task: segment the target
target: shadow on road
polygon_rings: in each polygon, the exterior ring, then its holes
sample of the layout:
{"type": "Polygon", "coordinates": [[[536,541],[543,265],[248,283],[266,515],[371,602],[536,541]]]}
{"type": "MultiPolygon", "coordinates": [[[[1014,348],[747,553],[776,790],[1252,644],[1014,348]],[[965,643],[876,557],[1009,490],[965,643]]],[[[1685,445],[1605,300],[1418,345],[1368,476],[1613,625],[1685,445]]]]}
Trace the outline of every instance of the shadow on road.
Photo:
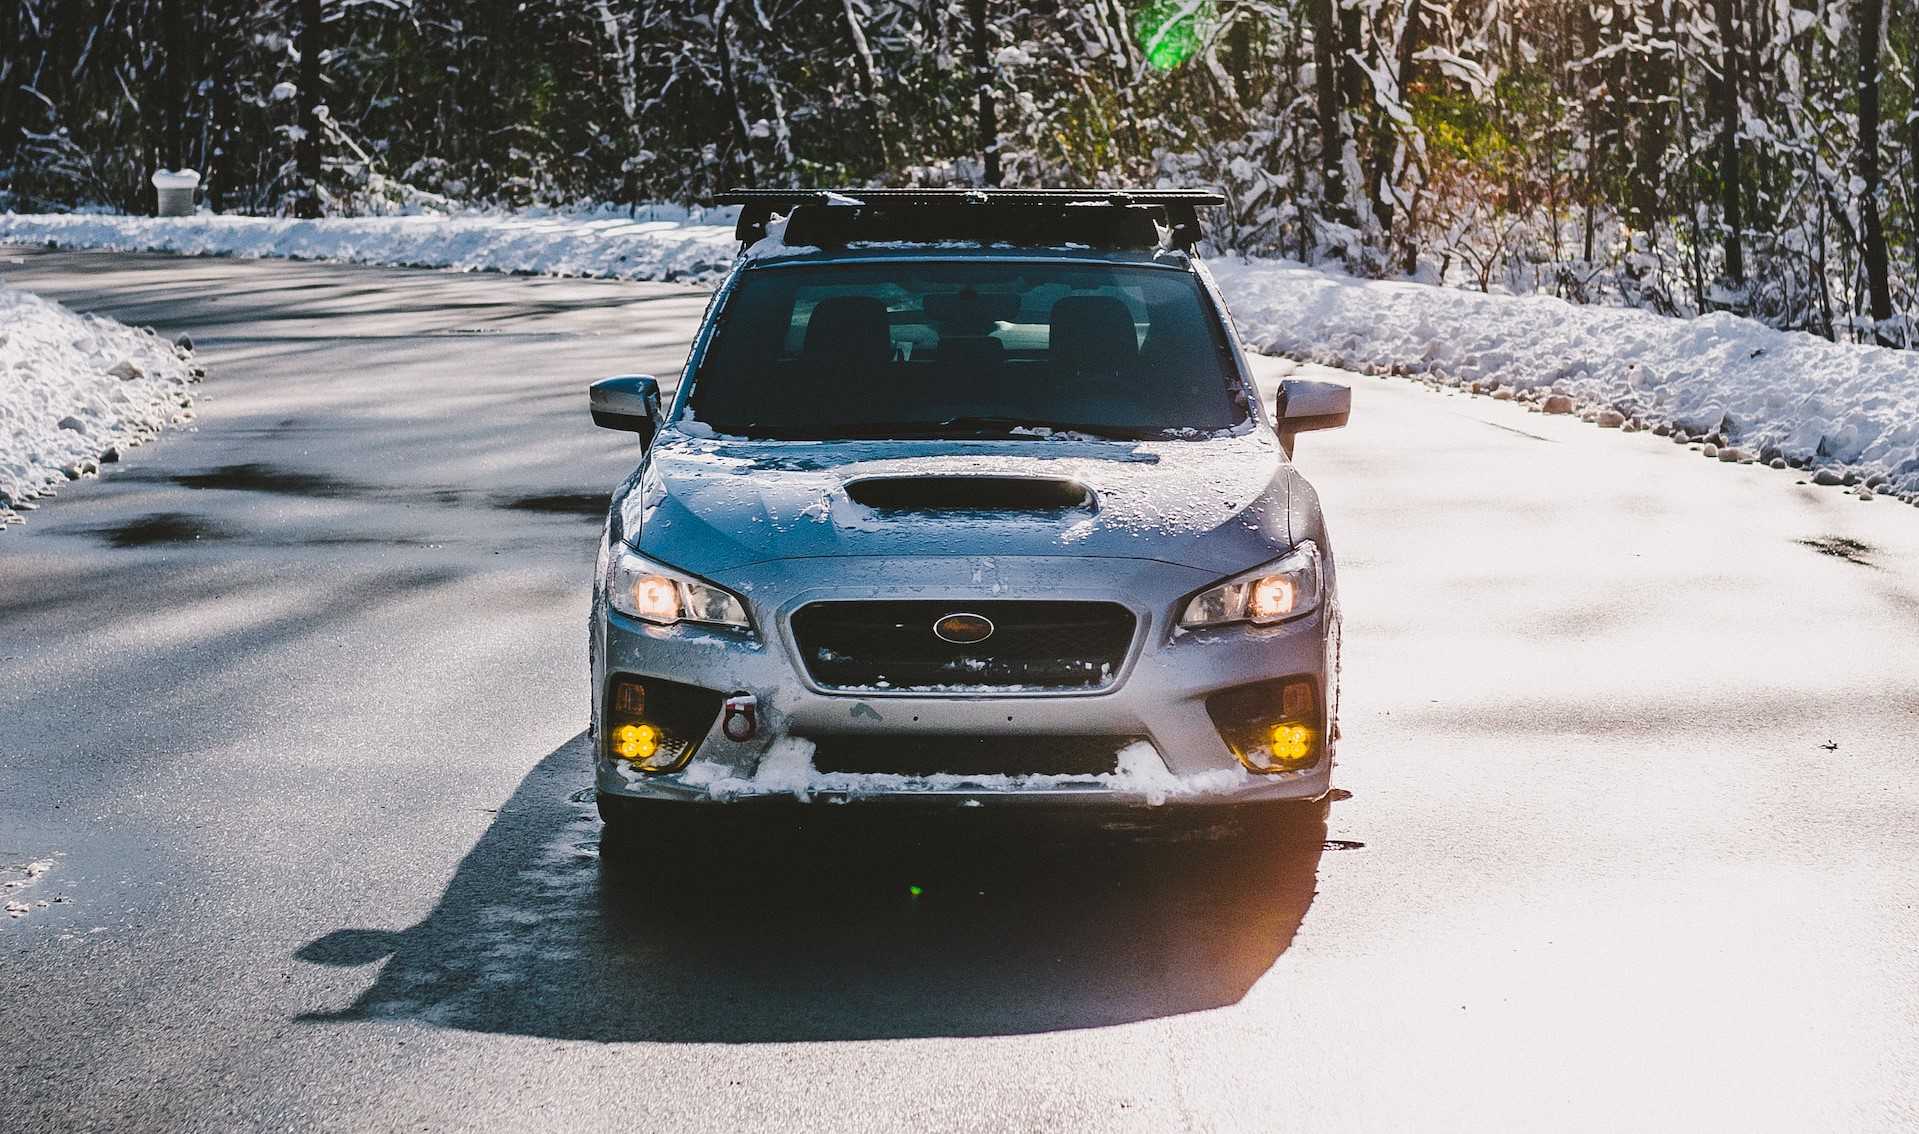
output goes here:
{"type": "Polygon", "coordinates": [[[597,817],[576,790],[590,779],[590,747],[581,734],[536,765],[462,864],[429,918],[403,932],[344,928],[299,949],[302,960],[342,967],[386,962],[371,986],[349,1007],[306,1020],[416,1019],[451,1028],[602,1041],[755,1042],[1033,1033],[1122,1023],[1234,1004],[1288,947],[1312,899],[1325,828],[1322,814],[1276,824],[1152,812],[1149,823],[1112,826],[970,808],[933,821],[871,806],[765,810],[722,851],[703,856],[666,838],[631,861],[600,862],[597,817]]]}

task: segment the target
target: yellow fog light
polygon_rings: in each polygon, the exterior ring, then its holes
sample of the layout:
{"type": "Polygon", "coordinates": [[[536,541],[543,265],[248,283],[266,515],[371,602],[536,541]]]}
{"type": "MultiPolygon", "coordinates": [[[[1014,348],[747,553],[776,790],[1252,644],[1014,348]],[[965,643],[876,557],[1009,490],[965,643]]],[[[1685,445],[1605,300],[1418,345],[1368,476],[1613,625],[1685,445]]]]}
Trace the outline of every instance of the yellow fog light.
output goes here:
{"type": "Polygon", "coordinates": [[[1273,756],[1279,763],[1297,763],[1305,760],[1311,751],[1314,737],[1313,730],[1307,725],[1294,722],[1286,722],[1274,726],[1271,731],[1270,739],[1273,756]]]}
{"type": "Polygon", "coordinates": [[[1235,687],[1209,696],[1206,708],[1227,747],[1247,770],[1262,774],[1289,773],[1313,767],[1325,756],[1326,730],[1316,681],[1311,676],[1296,676],[1235,687]]]}
{"type": "Polygon", "coordinates": [[[614,753],[628,760],[647,760],[658,752],[660,734],[657,728],[649,724],[624,724],[615,729],[612,736],[614,753]]]}
{"type": "Polygon", "coordinates": [[[1313,763],[1317,734],[1316,726],[1295,721],[1282,721],[1263,733],[1256,733],[1257,740],[1244,746],[1235,746],[1234,753],[1248,770],[1260,773],[1273,773],[1294,770],[1313,763]]]}

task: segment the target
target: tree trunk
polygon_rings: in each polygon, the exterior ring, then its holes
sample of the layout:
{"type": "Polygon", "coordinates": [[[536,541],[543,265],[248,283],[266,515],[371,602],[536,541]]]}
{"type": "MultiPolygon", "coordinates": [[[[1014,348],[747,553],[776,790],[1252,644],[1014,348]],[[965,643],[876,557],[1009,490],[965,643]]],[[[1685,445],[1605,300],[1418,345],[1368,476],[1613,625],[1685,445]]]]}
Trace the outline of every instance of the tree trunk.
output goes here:
{"type": "MultiPolygon", "coordinates": [[[[1346,143],[1357,152],[1364,143],[1357,135],[1361,109],[1367,101],[1364,74],[1357,57],[1363,43],[1363,13],[1357,4],[1339,0],[1339,44],[1341,52],[1339,62],[1340,96],[1342,105],[1342,131],[1346,143]]],[[[1361,193],[1347,195],[1348,223],[1356,224],[1371,212],[1371,202],[1375,194],[1370,187],[1361,187],[1361,193]]],[[[1363,177],[1364,165],[1356,160],[1350,170],[1358,170],[1363,177]]],[[[1345,169],[1345,155],[1342,150],[1341,161],[1345,169]]]]}
{"type": "Polygon", "coordinates": [[[978,141],[983,163],[983,181],[986,186],[998,186],[1001,181],[999,130],[989,54],[989,32],[986,0],[969,0],[969,13],[971,21],[971,56],[977,95],[978,141]]]}
{"type": "Polygon", "coordinates": [[[325,49],[322,0],[300,0],[301,24],[297,39],[299,55],[299,125],[302,131],[295,148],[296,170],[300,183],[295,202],[295,215],[306,218],[318,218],[321,214],[321,124],[317,108],[323,101],[319,58],[325,49]]]}
{"type": "Polygon", "coordinates": [[[1859,46],[1857,175],[1864,184],[1860,204],[1863,261],[1867,278],[1869,313],[1875,325],[1874,340],[1883,345],[1896,345],[1886,331],[1892,316],[1888,250],[1880,210],[1882,178],[1879,150],[1880,128],[1879,64],[1886,32],[1885,0],[1859,0],[1859,46]]]}
{"type": "Polygon", "coordinates": [[[1241,112],[1252,110],[1256,104],[1252,83],[1252,14],[1240,10],[1227,32],[1227,67],[1241,112]]]}
{"type": "Polygon", "coordinates": [[[1341,219],[1347,217],[1345,188],[1342,163],[1344,144],[1338,72],[1339,58],[1339,38],[1334,9],[1335,0],[1308,0],[1308,9],[1313,38],[1313,52],[1323,200],[1329,212],[1341,219]]]}
{"type": "Polygon", "coordinates": [[[163,0],[159,8],[163,53],[162,86],[160,92],[162,132],[161,149],[162,159],[168,169],[179,170],[187,167],[184,123],[187,82],[189,68],[186,27],[189,10],[180,0],[163,0]]]}
{"type": "Polygon", "coordinates": [[[841,0],[845,18],[858,63],[855,74],[857,86],[865,103],[873,143],[879,152],[882,169],[891,171],[893,161],[883,124],[880,102],[880,79],[875,62],[852,0],[841,0]]]}
{"type": "Polygon", "coordinates": [[[1709,70],[1709,92],[1713,100],[1718,129],[1716,149],[1724,235],[1724,274],[1736,284],[1743,284],[1746,278],[1743,256],[1743,203],[1744,188],[1738,139],[1739,121],[1739,97],[1737,77],[1741,70],[1741,56],[1735,21],[1734,0],[1713,0],[1722,53],[1715,70],[1709,70]]]}
{"type": "MultiPolygon", "coordinates": [[[[1373,137],[1373,158],[1370,168],[1368,192],[1372,195],[1381,230],[1390,238],[1394,225],[1395,201],[1391,194],[1381,188],[1389,174],[1397,174],[1397,157],[1401,144],[1397,125],[1384,125],[1390,120],[1382,113],[1374,120],[1382,124],[1373,137]]],[[[1407,102],[1409,89],[1414,79],[1415,55],[1420,49],[1420,40],[1423,33],[1423,0],[1406,0],[1405,16],[1397,50],[1395,82],[1397,89],[1396,96],[1402,105],[1407,102]]]]}
{"type": "Polygon", "coordinates": [[[1638,230],[1651,232],[1662,215],[1660,187],[1670,175],[1666,162],[1671,116],[1666,98],[1671,90],[1673,73],[1673,36],[1662,6],[1655,5],[1654,33],[1645,53],[1632,62],[1633,69],[1631,80],[1637,109],[1627,190],[1629,215],[1638,230]]]}
{"type": "MultiPolygon", "coordinates": [[[[225,159],[225,141],[229,131],[228,120],[233,99],[233,88],[229,66],[215,66],[210,69],[210,87],[207,108],[206,147],[202,159],[206,203],[213,212],[223,212],[226,204],[227,163],[225,159]]],[[[225,4],[209,5],[204,33],[207,41],[206,56],[216,60],[228,60],[238,56],[236,26],[225,4]]]]}
{"type": "MultiPolygon", "coordinates": [[[[22,123],[14,120],[20,82],[15,71],[24,71],[28,52],[18,3],[0,3],[0,43],[16,44],[16,48],[0,52],[0,168],[14,170],[22,123]]],[[[23,199],[15,202],[15,208],[28,208],[27,202],[23,199]]],[[[17,177],[7,188],[17,190],[17,177]]]]}
{"type": "Polygon", "coordinates": [[[733,135],[740,180],[747,185],[753,185],[756,179],[750,146],[750,129],[738,91],[729,33],[730,13],[730,0],[720,0],[714,19],[717,61],[722,91],[733,135]]]}

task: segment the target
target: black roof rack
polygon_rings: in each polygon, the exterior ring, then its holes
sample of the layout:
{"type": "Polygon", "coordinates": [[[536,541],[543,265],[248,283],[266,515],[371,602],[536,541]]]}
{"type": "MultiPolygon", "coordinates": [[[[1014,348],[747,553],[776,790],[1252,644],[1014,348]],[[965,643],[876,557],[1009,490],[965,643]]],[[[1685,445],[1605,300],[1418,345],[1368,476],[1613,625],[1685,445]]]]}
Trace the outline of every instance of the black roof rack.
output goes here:
{"type": "Polygon", "coordinates": [[[1204,190],[1144,189],[942,189],[890,188],[821,190],[737,189],[716,195],[716,203],[742,205],[735,236],[745,245],[765,237],[767,223],[776,211],[789,215],[786,242],[796,245],[837,246],[856,241],[935,242],[957,240],[1036,246],[1075,244],[1106,248],[1192,248],[1201,237],[1196,210],[1225,203],[1222,195],[1204,190]]]}

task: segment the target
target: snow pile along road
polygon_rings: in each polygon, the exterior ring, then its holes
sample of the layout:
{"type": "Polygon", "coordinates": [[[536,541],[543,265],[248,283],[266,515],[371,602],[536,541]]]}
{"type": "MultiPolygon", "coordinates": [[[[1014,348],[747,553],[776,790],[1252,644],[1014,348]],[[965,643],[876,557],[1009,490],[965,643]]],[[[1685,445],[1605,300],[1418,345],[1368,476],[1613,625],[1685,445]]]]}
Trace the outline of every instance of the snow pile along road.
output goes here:
{"type": "MultiPolygon", "coordinates": [[[[1363,280],[1282,261],[1222,257],[1209,261],[1249,346],[1269,353],[1352,369],[1424,377],[1634,430],[1644,428],[1705,442],[1722,458],[1815,468],[1820,481],[1843,481],[1919,502],[1919,353],[1839,344],[1720,313],[1684,321],[1632,309],[1575,305],[1554,298],[1495,295],[1410,282],[1363,280]]],[[[0,242],[225,255],[327,259],[382,265],[709,283],[721,277],[737,251],[729,208],[696,215],[659,205],[637,217],[609,208],[577,212],[543,211],[298,220],[208,215],[166,219],[93,214],[0,216],[0,242]]]]}
{"type": "Polygon", "coordinates": [[[103,214],[22,215],[0,214],[0,242],[203,255],[331,260],[363,264],[704,283],[719,279],[737,251],[730,212],[714,212],[696,223],[681,210],[662,207],[647,212],[663,219],[635,219],[623,211],[494,213],[449,216],[436,214],[306,220],[204,214],[179,218],[134,217],[103,214]]]}
{"type": "Polygon", "coordinates": [[[147,331],[132,329],[103,317],[78,315],[55,303],[16,289],[0,286],[0,526],[21,520],[19,511],[66,481],[97,472],[101,462],[117,460],[119,451],[151,438],[167,425],[191,418],[192,387],[200,375],[190,354],[147,331]]]}
{"type": "Polygon", "coordinates": [[[1407,282],[1360,280],[1284,262],[1222,258],[1209,264],[1249,346],[1278,355],[1356,370],[1425,376],[1627,429],[1646,428],[1708,442],[1722,459],[1773,461],[1821,470],[1820,483],[1846,481],[1919,502],[1919,352],[1834,343],[1810,334],[1774,330],[1727,313],[1682,320],[1631,309],[1575,305],[1556,298],[1499,296],[1407,282]]]}

